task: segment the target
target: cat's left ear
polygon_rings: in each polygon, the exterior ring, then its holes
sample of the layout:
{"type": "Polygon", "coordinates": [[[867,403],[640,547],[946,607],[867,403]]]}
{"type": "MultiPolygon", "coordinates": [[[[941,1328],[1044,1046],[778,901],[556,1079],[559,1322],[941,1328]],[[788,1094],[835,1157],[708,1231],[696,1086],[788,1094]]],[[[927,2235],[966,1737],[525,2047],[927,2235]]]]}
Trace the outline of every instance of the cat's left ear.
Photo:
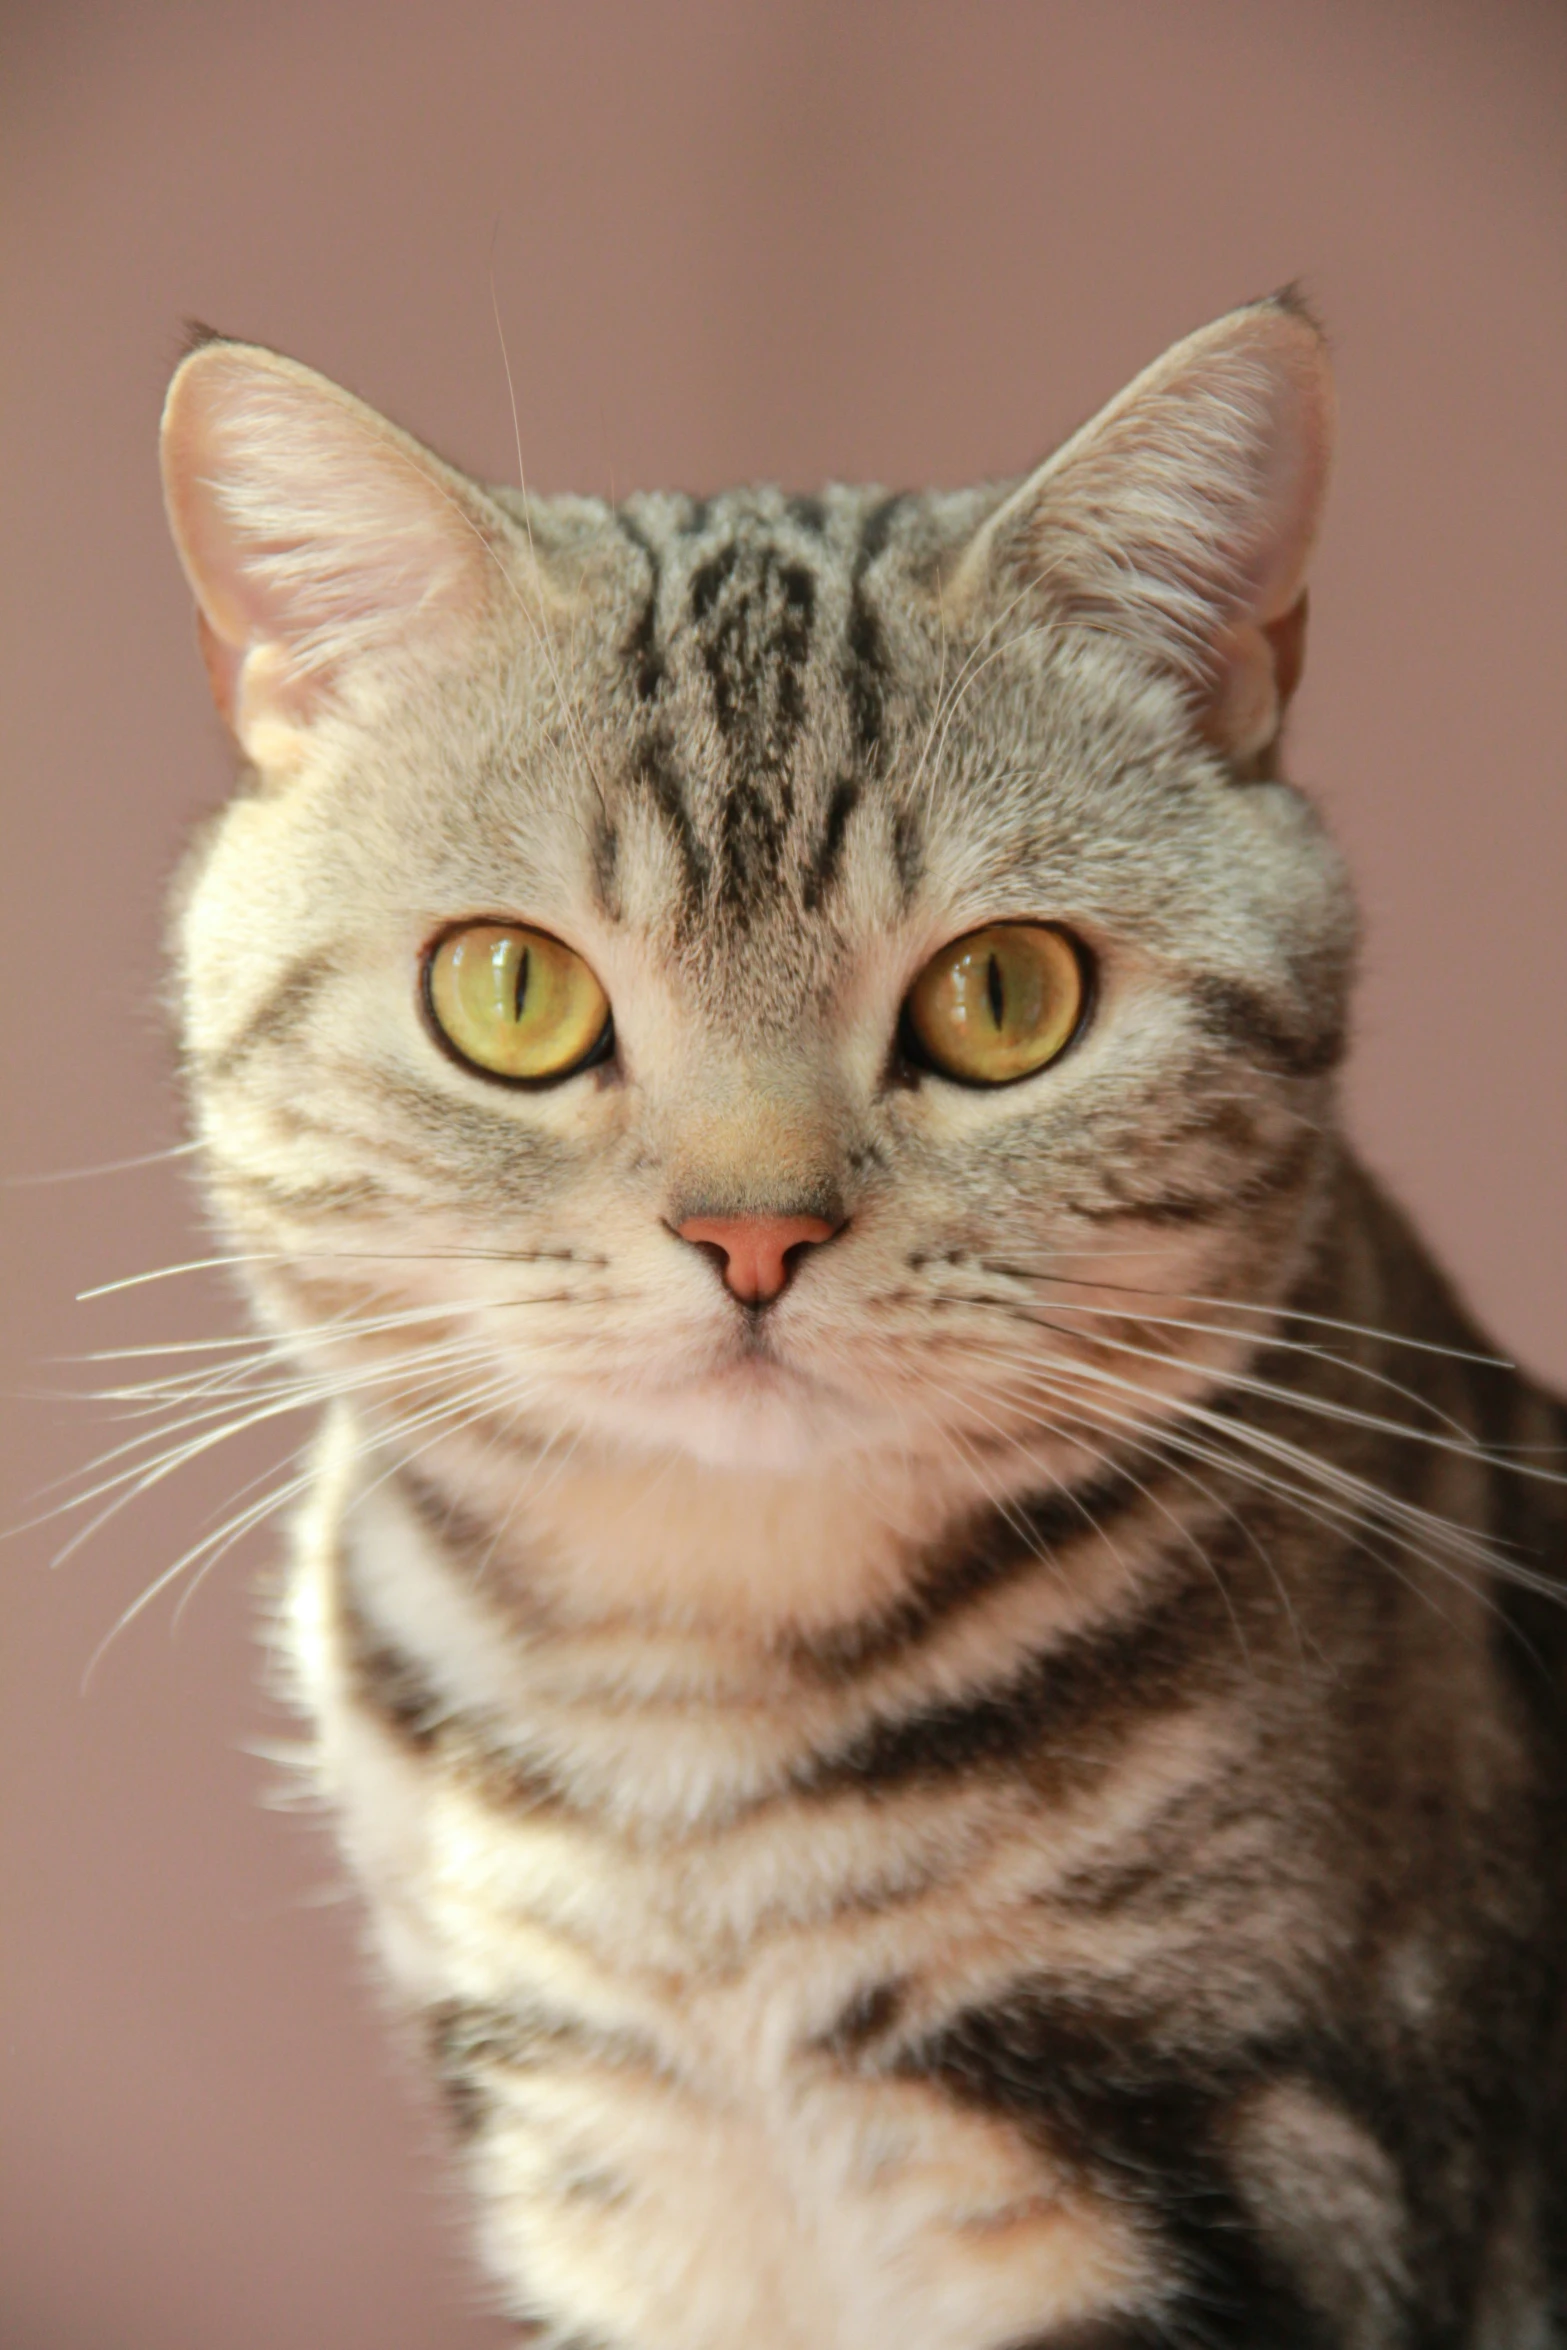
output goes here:
{"type": "Polygon", "coordinates": [[[1229,314],[1176,345],[1064,445],[990,517],[962,557],[949,593],[977,608],[999,634],[1010,615],[1081,622],[1130,639],[1186,684],[1203,734],[1240,765],[1256,761],[1274,740],[1303,663],[1306,572],[1325,497],[1333,437],[1334,395],[1323,335],[1297,298],[1287,292],[1229,314]]]}
{"type": "Polygon", "coordinates": [[[261,766],[289,764],[304,730],[354,688],[447,656],[479,624],[498,591],[516,588],[517,555],[499,512],[473,484],[353,396],[297,362],[261,347],[213,338],[187,357],[172,380],[163,415],[161,454],[166,503],[176,547],[196,599],[203,654],[217,707],[250,756],[261,766]]]}

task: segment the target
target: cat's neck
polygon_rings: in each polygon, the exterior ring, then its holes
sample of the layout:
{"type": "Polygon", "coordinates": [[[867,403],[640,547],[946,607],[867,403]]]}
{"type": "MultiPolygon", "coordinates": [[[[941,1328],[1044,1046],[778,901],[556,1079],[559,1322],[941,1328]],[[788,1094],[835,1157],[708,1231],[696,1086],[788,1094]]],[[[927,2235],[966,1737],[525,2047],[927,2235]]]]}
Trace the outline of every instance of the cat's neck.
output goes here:
{"type": "MultiPolygon", "coordinates": [[[[415,1472],[391,1480],[436,1536],[455,1533],[469,1559],[484,1559],[484,1582],[499,1597],[583,1626],[614,1620],[750,1639],[762,1645],[829,1632],[894,1606],[951,1528],[1077,1468],[1011,1453],[993,1460],[889,1450],[791,1471],[717,1466],[673,1454],[644,1454],[586,1439],[520,1462],[460,1438],[421,1457],[415,1472]]],[[[357,1439],[371,1476],[381,1475],[371,1441],[362,1431],[357,1439]]]]}
{"type": "Polygon", "coordinates": [[[309,1554],[325,1572],[303,1576],[296,1592],[296,1640],[307,1659],[333,1648],[322,1627],[335,1615],[351,1679],[393,1687],[378,1709],[467,1725],[473,1739],[543,1775],[575,1805],[661,1835],[754,1801],[869,1730],[889,1702],[940,1701],[1018,1656],[1043,1654],[1122,1602],[1128,1586],[1157,1568],[1170,1514],[1151,1496],[1105,1537],[1089,1514],[1070,1526],[1069,1563],[1033,1534],[1020,1499],[1048,1481],[1021,1454],[1005,1485],[999,1460],[984,1484],[962,1462],[863,1459],[789,1477],[605,1452],[519,1475],[456,1445],[399,1468],[343,1410],[328,1431],[309,1554]],[[1004,1521],[1005,1541],[971,1540],[986,1506],[1004,1521]]]}

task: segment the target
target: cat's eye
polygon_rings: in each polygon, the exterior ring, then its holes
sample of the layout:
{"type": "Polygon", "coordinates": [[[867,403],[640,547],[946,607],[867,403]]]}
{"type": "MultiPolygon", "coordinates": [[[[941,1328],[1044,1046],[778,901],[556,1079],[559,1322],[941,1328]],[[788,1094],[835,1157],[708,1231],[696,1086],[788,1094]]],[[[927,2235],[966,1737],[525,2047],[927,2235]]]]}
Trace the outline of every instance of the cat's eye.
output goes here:
{"type": "Polygon", "coordinates": [[[916,1058],[948,1077],[974,1085],[1004,1085],[1036,1073],[1061,1054],[1081,1026],[1088,994],[1083,958],[1070,939],[1058,929],[1038,924],[993,924],[952,941],[927,964],[912,988],[905,1007],[905,1037],[916,1058]]]}
{"type": "Polygon", "coordinates": [[[579,955],[549,934],[526,927],[478,922],[450,932],[436,944],[425,965],[426,998],[431,1020],[457,1056],[485,1073],[512,1082],[541,1084],[561,1079],[605,1056],[611,1040],[610,1007],[597,978],[579,955]]]}

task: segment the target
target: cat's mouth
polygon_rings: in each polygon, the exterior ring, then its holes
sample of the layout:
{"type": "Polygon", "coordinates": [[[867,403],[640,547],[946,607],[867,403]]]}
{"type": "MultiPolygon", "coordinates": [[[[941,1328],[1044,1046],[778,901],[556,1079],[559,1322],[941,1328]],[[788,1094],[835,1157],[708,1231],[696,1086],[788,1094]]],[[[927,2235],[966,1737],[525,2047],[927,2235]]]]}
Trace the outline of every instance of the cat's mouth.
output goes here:
{"type": "Polygon", "coordinates": [[[742,1366],[770,1366],[782,1372],[790,1372],[791,1368],[775,1347],[765,1310],[749,1307],[743,1308],[743,1318],[732,1342],[730,1360],[742,1366]]]}
{"type": "Polygon", "coordinates": [[[617,1435],[633,1434],[658,1447],[668,1446],[703,1461],[728,1468],[748,1466],[791,1472],[819,1456],[834,1427],[841,1431],[845,1421],[842,1396],[835,1396],[808,1370],[790,1363],[763,1332],[741,1332],[707,1364],[666,1385],[641,1389],[624,1400],[616,1417],[617,1435]]]}
{"type": "Polygon", "coordinates": [[[821,1382],[777,1351],[764,1335],[743,1334],[699,1383],[710,1394],[755,1405],[766,1401],[792,1404],[820,1391],[821,1382]]]}

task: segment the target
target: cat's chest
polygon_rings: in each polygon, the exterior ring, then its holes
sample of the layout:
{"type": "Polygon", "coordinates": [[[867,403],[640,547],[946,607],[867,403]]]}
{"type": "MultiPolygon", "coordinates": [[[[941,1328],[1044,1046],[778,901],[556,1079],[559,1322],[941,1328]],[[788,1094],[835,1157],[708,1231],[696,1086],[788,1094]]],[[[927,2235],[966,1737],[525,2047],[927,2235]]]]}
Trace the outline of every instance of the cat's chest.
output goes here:
{"type": "MultiPolygon", "coordinates": [[[[1144,2256],[1124,2220],[1085,2189],[1070,2163],[997,2118],[965,2109],[894,2045],[909,2002],[1002,1982],[1071,1844],[1042,1840],[1019,1795],[977,1781],[907,1793],[894,1805],[840,1791],[829,1800],[791,1788],[675,1833],[561,1800],[558,1785],[445,1726],[433,1735],[393,1656],[358,1653],[332,1589],[332,1553],[302,1560],[296,1625],[344,1834],[371,1899],[389,1966],[422,2024],[462,2125],[497,2268],[527,2277],[540,2309],[562,2332],[660,2350],[788,2350],[962,2350],[1092,2318],[1139,2276],[1144,2256]]],[[[658,1771],[661,1737],[646,1725],[620,1766],[658,1771]]],[[[775,1734],[764,1718],[745,1724],[746,1752],[775,1734]]],[[[702,1781],[700,1742],[682,1749],[693,1787],[702,1781]]]]}
{"type": "Polygon", "coordinates": [[[907,1975],[997,1961],[1015,1933],[1017,1898],[984,1879],[1009,1872],[991,1822],[956,1817],[901,1838],[902,1862],[873,1858],[872,1838],[827,1833],[808,1895],[789,1860],[738,1847],[630,1854],[535,1812],[497,1820],[479,1787],[429,1792],[409,1871],[371,1879],[391,1961],[424,2014],[433,2052],[462,2124],[496,2266],[527,2277],[541,2312],[565,2333],[657,2350],[768,2350],[968,2350],[1095,2318],[1144,2276],[1145,2254],[1123,2217],[1086,2188],[1071,2162],[997,2118],[963,2108],[933,2079],[878,2053],[878,2036],[897,2013],[907,1975]]]}

